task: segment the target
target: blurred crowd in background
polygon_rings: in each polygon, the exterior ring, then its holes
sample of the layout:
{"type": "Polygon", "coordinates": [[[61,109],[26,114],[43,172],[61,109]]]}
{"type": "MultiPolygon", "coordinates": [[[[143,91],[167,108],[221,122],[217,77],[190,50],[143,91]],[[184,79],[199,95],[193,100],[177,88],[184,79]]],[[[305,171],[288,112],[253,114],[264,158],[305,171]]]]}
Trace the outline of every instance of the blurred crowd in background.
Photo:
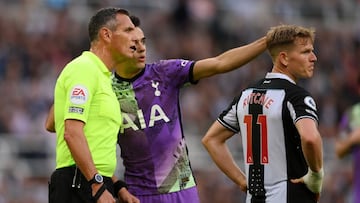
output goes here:
{"type": "MultiPolygon", "coordinates": [[[[117,6],[125,8],[142,20],[142,27],[147,38],[147,61],[151,62],[161,59],[179,58],[196,60],[218,55],[228,49],[247,44],[264,35],[269,28],[281,23],[302,25],[316,28],[315,52],[318,58],[314,78],[299,83],[312,93],[317,103],[320,116],[320,128],[324,143],[324,153],[326,177],[320,202],[346,203],[351,201],[352,179],[353,175],[351,157],[341,160],[337,159],[334,152],[334,141],[339,138],[338,123],[345,110],[360,99],[356,91],[356,80],[360,70],[360,0],[329,0],[307,1],[271,0],[104,0],[0,0],[0,203],[47,203],[47,180],[54,168],[55,135],[44,131],[44,121],[49,108],[53,101],[53,90],[57,76],[67,62],[89,48],[87,25],[90,16],[100,7],[117,6]]],[[[181,99],[184,125],[190,156],[199,186],[202,203],[236,203],[243,202],[244,194],[220,172],[210,159],[200,142],[207,129],[220,113],[242,89],[250,83],[263,77],[272,67],[270,57],[264,53],[241,69],[233,72],[200,81],[196,86],[183,88],[181,99]]],[[[242,151],[240,137],[236,136],[228,142],[238,162],[242,162],[242,151]]]]}

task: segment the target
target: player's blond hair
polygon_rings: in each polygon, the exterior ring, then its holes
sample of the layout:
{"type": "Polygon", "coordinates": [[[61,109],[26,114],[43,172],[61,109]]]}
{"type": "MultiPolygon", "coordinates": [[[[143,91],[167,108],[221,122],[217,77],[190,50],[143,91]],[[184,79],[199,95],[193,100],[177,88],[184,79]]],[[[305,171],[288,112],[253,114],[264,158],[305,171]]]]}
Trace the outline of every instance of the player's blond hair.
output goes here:
{"type": "Polygon", "coordinates": [[[301,38],[310,39],[312,43],[314,43],[315,37],[315,29],[313,28],[306,28],[301,26],[293,25],[287,25],[283,24],[273,27],[272,26],[266,35],[267,47],[267,48],[270,54],[273,59],[277,56],[280,51],[291,48],[292,45],[294,45],[294,41],[299,38],[301,38]]]}

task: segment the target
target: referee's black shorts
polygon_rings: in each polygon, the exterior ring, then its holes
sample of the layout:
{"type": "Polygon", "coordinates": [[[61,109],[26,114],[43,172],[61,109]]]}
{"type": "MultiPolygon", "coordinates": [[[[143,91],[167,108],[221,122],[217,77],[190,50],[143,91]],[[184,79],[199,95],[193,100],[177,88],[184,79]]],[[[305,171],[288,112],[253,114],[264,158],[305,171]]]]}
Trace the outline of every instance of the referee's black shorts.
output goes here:
{"type": "MultiPolygon", "coordinates": [[[[70,166],[72,167],[68,167],[57,169],[52,173],[49,183],[48,192],[49,203],[95,203],[92,197],[91,187],[88,182],[79,169],[74,166],[70,166]]],[[[110,193],[114,195],[113,192],[113,185],[111,177],[104,177],[104,183],[107,189],[110,193]]]]}

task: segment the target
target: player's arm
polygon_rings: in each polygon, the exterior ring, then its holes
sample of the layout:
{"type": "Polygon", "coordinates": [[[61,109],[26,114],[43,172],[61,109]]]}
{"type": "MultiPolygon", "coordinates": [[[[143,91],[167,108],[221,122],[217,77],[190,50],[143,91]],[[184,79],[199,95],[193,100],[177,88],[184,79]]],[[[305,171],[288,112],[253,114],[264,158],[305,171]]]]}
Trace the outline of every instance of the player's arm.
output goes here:
{"type": "MultiPolygon", "coordinates": [[[[78,120],[70,119],[65,120],[65,125],[64,138],[71,153],[73,158],[75,161],[77,166],[88,181],[92,179],[94,175],[98,172],[93,161],[91,153],[88,144],[87,140],[84,133],[84,122],[78,120]]],[[[102,193],[98,201],[109,201],[107,202],[113,201],[112,195],[109,191],[105,190],[103,194],[102,193]]],[[[103,184],[92,184],[92,194],[93,197],[103,184]]]]}
{"type": "Polygon", "coordinates": [[[247,184],[246,177],[242,170],[238,166],[235,162],[231,154],[227,145],[226,146],[226,141],[234,135],[234,133],[226,128],[217,121],[215,121],[209,129],[203,138],[202,143],[206,149],[213,160],[220,169],[222,171],[235,183],[240,187],[242,191],[246,192],[247,188],[247,184]]]}
{"type": "Polygon", "coordinates": [[[351,153],[352,148],[357,145],[360,145],[360,128],[358,128],[350,132],[346,139],[342,140],[338,140],[335,145],[335,150],[338,157],[341,158],[348,154],[350,151],[351,153]]]}
{"type": "Polygon", "coordinates": [[[294,183],[304,183],[312,192],[316,194],[316,198],[319,199],[319,195],[321,191],[324,173],[323,170],[323,153],[322,140],[320,134],[318,130],[316,121],[310,118],[304,118],[297,121],[295,125],[300,135],[301,139],[301,143],[304,156],[309,167],[308,171],[306,175],[298,179],[292,179],[291,181],[294,183]]]}
{"type": "Polygon", "coordinates": [[[115,176],[114,177],[113,175],[112,180],[114,184],[114,194],[119,198],[120,202],[135,203],[140,203],[140,200],[129,192],[127,189],[127,186],[125,182],[120,180],[115,176]]]}
{"type": "Polygon", "coordinates": [[[45,123],[45,129],[50,132],[55,132],[55,127],[54,112],[54,105],[52,105],[49,110],[45,123]]]}
{"type": "Polygon", "coordinates": [[[231,71],[244,65],[266,50],[266,37],[263,37],[249,44],[229,50],[215,57],[201,60],[197,61],[194,66],[193,73],[193,78],[195,81],[203,78],[213,76],[213,75],[227,72],[231,71]]]}
{"type": "Polygon", "coordinates": [[[309,166],[312,171],[318,172],[322,169],[323,165],[323,155],[322,140],[319,132],[317,127],[317,123],[313,119],[307,118],[303,118],[296,122],[296,127],[299,133],[300,134],[302,147],[305,158],[309,166]]]}

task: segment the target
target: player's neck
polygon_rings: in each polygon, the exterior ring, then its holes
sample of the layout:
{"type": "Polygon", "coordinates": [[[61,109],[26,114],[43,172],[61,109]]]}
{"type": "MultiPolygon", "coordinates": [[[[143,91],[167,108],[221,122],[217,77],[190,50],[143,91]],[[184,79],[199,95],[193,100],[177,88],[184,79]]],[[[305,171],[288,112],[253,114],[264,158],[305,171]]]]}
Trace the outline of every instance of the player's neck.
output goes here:
{"type": "Polygon", "coordinates": [[[288,71],[287,72],[287,68],[285,67],[273,66],[273,68],[271,72],[274,73],[279,73],[283,74],[287,76],[297,83],[298,79],[288,71]]]}

